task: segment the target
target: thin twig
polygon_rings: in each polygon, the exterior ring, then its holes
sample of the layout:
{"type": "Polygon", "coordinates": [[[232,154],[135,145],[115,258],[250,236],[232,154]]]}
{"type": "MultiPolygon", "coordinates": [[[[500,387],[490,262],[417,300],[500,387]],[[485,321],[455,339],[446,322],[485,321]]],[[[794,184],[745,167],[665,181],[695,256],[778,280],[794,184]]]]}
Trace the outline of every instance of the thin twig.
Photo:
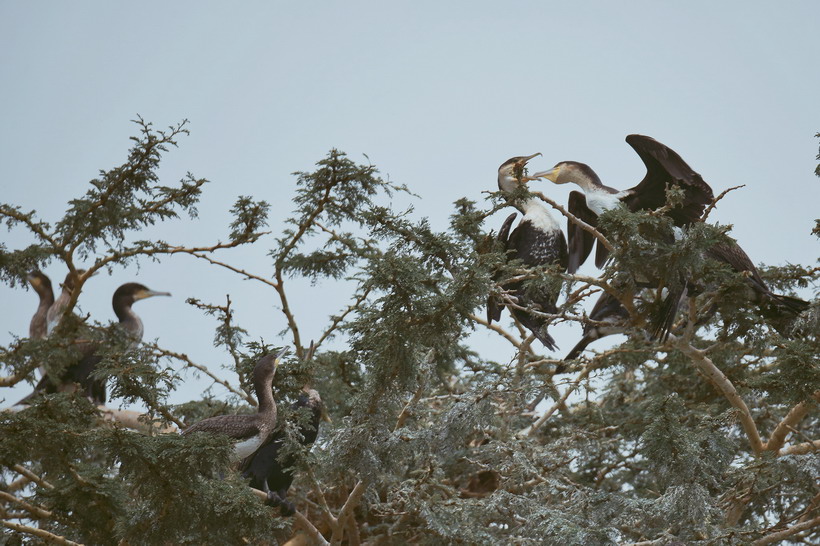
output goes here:
{"type": "Polygon", "coordinates": [[[540,192],[531,192],[530,192],[549,204],[563,215],[587,232],[594,236],[596,240],[606,248],[610,252],[614,252],[614,247],[597,229],[583,221],[568,211],[551,199],[547,197],[540,192]]]}
{"type": "Polygon", "coordinates": [[[701,221],[705,222],[711,212],[716,206],[717,203],[727,194],[732,191],[745,187],[745,184],[729,188],[725,190],[715,198],[712,201],[705,211],[701,218],[701,221]]]}

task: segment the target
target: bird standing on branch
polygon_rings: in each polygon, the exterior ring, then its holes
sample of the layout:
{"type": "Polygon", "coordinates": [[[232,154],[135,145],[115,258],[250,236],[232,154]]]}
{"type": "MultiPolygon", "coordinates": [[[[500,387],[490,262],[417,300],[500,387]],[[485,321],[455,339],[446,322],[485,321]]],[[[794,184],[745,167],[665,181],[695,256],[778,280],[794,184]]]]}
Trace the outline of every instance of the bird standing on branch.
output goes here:
{"type": "MultiPolygon", "coordinates": [[[[79,387],[96,406],[105,404],[107,397],[104,379],[94,379],[90,377],[103,357],[98,354],[100,343],[80,340],[76,342],[81,356],[77,361],[68,365],[59,378],[53,379],[46,373],[35,387],[34,391],[16,404],[26,404],[39,393],[72,392],[79,387]]],[[[141,341],[144,329],[141,319],[133,312],[132,305],[137,301],[156,296],[170,296],[170,293],[153,291],[138,283],[126,283],[117,288],[112,299],[112,306],[119,321],[118,326],[123,329],[130,339],[132,347],[141,341]]]]}
{"type": "MultiPolygon", "coordinates": [[[[527,267],[558,266],[562,273],[567,267],[567,243],[561,228],[541,201],[534,197],[522,199],[511,197],[509,203],[524,214],[517,227],[510,233],[511,226],[517,215],[513,213],[505,221],[498,235],[498,239],[505,249],[508,261],[519,260],[527,267]]],[[[510,291],[517,302],[516,306],[507,305],[514,317],[535,335],[547,349],[554,350],[558,347],[547,331],[548,319],[533,313],[553,314],[557,312],[556,302],[560,291],[560,285],[553,289],[527,286],[525,281],[516,281],[509,284],[510,291]]],[[[526,181],[534,179],[526,176],[525,169],[528,161],[540,154],[513,157],[502,164],[498,170],[498,186],[500,190],[509,193],[526,187],[526,181]]],[[[488,297],[487,310],[488,323],[499,320],[504,303],[499,296],[488,297]]]]}
{"type": "Polygon", "coordinates": [[[277,408],[272,392],[272,383],[281,358],[288,352],[290,347],[286,346],[275,355],[271,354],[264,356],[257,361],[253,371],[253,382],[257,396],[258,406],[257,413],[249,415],[221,415],[202,420],[185,429],[181,434],[185,435],[197,432],[203,432],[207,434],[229,436],[234,442],[234,460],[239,461],[252,455],[270,436],[274,432],[277,421],[277,408]]]}

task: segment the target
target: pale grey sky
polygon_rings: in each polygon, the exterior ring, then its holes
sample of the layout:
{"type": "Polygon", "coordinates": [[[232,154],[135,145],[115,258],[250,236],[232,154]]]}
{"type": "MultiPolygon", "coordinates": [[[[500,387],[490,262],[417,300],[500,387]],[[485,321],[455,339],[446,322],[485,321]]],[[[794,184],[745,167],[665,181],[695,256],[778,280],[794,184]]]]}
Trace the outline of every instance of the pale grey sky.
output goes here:
{"type": "MultiPolygon", "coordinates": [[[[136,113],[162,128],[188,117],[192,133],[165,160],[160,174],[168,184],[190,172],[208,179],[198,221],[169,222],[146,233],[173,243],[202,244],[226,237],[229,205],[241,194],[272,202],[272,225],[289,210],[296,170],[309,170],[334,146],[365,163],[364,153],[393,181],[407,185],[422,198],[414,202],[417,213],[443,228],[456,198],[483,200],[482,190],[495,190],[497,166],[511,156],[543,152],[531,165],[540,171],[563,159],[589,163],[608,185],[627,189],[643,178],[643,165],[623,138],[630,133],[649,134],[676,150],[719,192],[731,186],[747,184],[722,202],[711,220],[734,224],[733,234],[756,263],[816,263],[819,243],[809,234],[819,210],[820,182],[813,174],[820,130],[819,2],[523,2],[242,2],[14,2],[0,1],[0,104],[0,180],[3,202],[37,210],[45,221],[55,221],[97,173],[124,162],[136,113]]],[[[231,292],[240,323],[272,343],[283,326],[272,291],[178,256],[94,278],[81,298],[81,309],[101,321],[111,320],[110,296],[119,283],[136,280],[175,297],[140,302],[136,308],[146,323],[146,335],[215,369],[227,359],[211,347],[214,323],[183,303],[188,296],[219,304],[231,292]]],[[[345,299],[334,286],[301,284],[291,297],[310,338],[345,299]],[[320,318],[313,333],[306,316],[320,318]]],[[[37,301],[33,292],[1,286],[0,344],[25,334],[37,301]]],[[[266,276],[271,270],[265,250],[273,243],[223,256],[266,276]]],[[[580,326],[552,328],[562,355],[578,340],[580,326]]],[[[482,336],[475,345],[497,360],[509,359],[508,348],[482,336]]],[[[0,238],[11,249],[31,241],[22,231],[3,232],[0,238]]],[[[546,184],[535,187],[564,203],[569,189],[546,184]]],[[[194,398],[204,385],[193,382],[173,400],[194,398]]],[[[56,285],[66,272],[56,261],[45,271],[56,285]]],[[[9,404],[31,388],[0,392],[9,404]]],[[[486,228],[498,228],[507,211],[490,220],[486,228]]]]}

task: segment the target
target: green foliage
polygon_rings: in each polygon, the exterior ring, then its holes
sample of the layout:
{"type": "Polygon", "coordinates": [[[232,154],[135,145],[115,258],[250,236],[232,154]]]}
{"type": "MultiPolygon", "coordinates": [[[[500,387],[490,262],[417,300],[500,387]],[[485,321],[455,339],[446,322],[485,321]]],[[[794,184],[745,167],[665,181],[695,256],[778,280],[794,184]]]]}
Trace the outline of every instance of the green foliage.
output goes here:
{"type": "MultiPolygon", "coordinates": [[[[485,208],[465,198],[455,202],[448,227],[438,231],[411,209],[396,211],[390,203],[397,194],[412,197],[406,187],[381,179],[375,166],[358,164],[334,149],[309,172],[295,173],[293,207],[283,231],[266,240],[269,204],[241,195],[232,208],[228,243],[197,247],[136,240],[140,228],[185,214],[193,217],[204,180],[188,175],[174,187],[161,185],[157,172],[161,157],[186,131],[184,123],[160,133],[140,119],[126,163],[101,173],[58,221],[47,223],[13,205],[0,204],[0,216],[9,228],[30,230],[39,242],[25,249],[0,248],[0,279],[14,287],[29,270],[57,258],[76,271],[78,257],[93,261],[92,271],[179,251],[200,258],[200,267],[224,267],[257,283],[261,299],[276,298],[288,325],[281,340],[255,340],[235,321],[230,295],[222,305],[190,298],[187,302],[216,321],[213,343],[232,364],[216,371],[148,342],[134,348],[118,329],[68,314],[55,335],[43,340],[17,339],[0,350],[1,386],[35,380],[33,369],[42,364],[53,377],[76,361],[84,343],[96,342],[100,361],[94,376],[106,380],[113,400],[146,407],[138,432],[112,421],[77,393],[42,395],[21,411],[0,413],[0,490],[50,513],[44,518],[2,498],[0,516],[76,541],[97,544],[277,543],[292,536],[291,521],[260,502],[230,462],[231,446],[226,438],[168,433],[162,426],[182,426],[210,416],[254,412],[250,374],[258,358],[286,342],[294,348],[276,375],[275,394],[286,439],[284,452],[300,454],[290,499],[327,540],[386,544],[614,544],[631,543],[744,544],[817,516],[819,459],[807,443],[820,438],[817,410],[820,306],[815,300],[802,314],[774,320],[771,302],[758,302],[746,275],[709,258],[709,248],[730,242],[730,227],[699,222],[678,235],[663,214],[612,210],[600,217],[600,227],[614,247],[612,259],[598,280],[507,261],[484,222],[507,202],[494,192],[485,208]],[[566,287],[556,321],[585,322],[581,305],[603,288],[630,306],[625,339],[606,351],[589,350],[568,366],[569,375],[552,376],[557,362],[506,317],[491,330],[483,322],[485,299],[517,275],[531,291],[566,287]],[[290,279],[304,279],[349,293],[348,301],[324,322],[314,313],[301,318],[290,279]],[[319,390],[331,417],[311,453],[298,441],[310,412],[289,409],[306,386],[319,390]],[[213,250],[250,244],[270,257],[270,268],[250,273],[208,258],[213,250]],[[667,343],[653,342],[647,332],[662,306],[664,290],[688,289],[667,343]],[[183,368],[212,378],[226,398],[206,391],[200,399],[170,407],[167,396],[180,386],[183,368]],[[468,337],[477,332],[509,350],[499,364],[476,352],[468,337]],[[16,490],[10,486],[24,469],[37,479],[16,490]],[[304,319],[319,333],[311,344],[301,337],[304,319]],[[751,420],[762,441],[756,446],[748,427],[751,420]]],[[[819,272],[811,266],[761,267],[762,278],[779,294],[816,290],[819,272]]],[[[791,538],[809,543],[820,537],[816,528],[791,538]]],[[[672,205],[682,197],[672,188],[666,197],[672,205]]],[[[512,199],[536,197],[522,189],[512,199]]]]}

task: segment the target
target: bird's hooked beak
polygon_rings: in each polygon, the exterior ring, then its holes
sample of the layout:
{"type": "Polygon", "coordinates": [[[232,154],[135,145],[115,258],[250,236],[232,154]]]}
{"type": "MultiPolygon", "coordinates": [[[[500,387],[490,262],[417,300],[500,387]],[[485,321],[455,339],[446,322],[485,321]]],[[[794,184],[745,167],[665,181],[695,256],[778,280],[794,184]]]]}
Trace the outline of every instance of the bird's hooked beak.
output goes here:
{"type": "Polygon", "coordinates": [[[274,369],[278,368],[278,367],[281,362],[281,358],[290,351],[290,346],[286,345],[277,353],[274,359],[274,369]]]}
{"type": "Polygon", "coordinates": [[[535,173],[531,176],[531,179],[534,180],[541,178],[546,179],[554,183],[558,183],[557,180],[561,170],[561,166],[560,165],[546,171],[542,171],[535,173]]]}
{"type": "Polygon", "coordinates": [[[138,293],[134,296],[135,301],[144,299],[156,296],[171,296],[171,292],[164,292],[156,291],[148,289],[138,293]]]}

